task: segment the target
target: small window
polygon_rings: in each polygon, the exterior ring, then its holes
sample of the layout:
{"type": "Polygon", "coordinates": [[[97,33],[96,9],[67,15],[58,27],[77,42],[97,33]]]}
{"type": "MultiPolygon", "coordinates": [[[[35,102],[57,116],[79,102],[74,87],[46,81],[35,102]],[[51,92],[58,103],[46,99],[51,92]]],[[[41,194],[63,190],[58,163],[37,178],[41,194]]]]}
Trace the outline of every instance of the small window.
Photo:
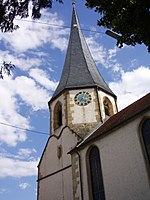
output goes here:
{"type": "Polygon", "coordinates": [[[54,129],[55,129],[59,128],[62,124],[62,104],[59,102],[57,102],[54,109],[54,129]]]}
{"type": "Polygon", "coordinates": [[[57,155],[59,159],[61,158],[62,154],[62,146],[60,145],[58,146],[57,147],[57,155]]]}
{"type": "Polygon", "coordinates": [[[111,116],[114,114],[113,109],[112,103],[110,101],[107,97],[104,97],[103,103],[104,107],[105,115],[110,117],[111,116]]]}
{"type": "Polygon", "coordinates": [[[89,154],[89,158],[90,174],[91,181],[92,194],[93,200],[105,200],[104,188],[103,183],[102,172],[101,167],[100,156],[99,151],[97,147],[93,147],[90,151],[89,154]]]}
{"type": "Polygon", "coordinates": [[[149,165],[150,165],[150,119],[146,119],[146,121],[145,119],[142,125],[142,135],[145,148],[146,152],[149,165]]]}

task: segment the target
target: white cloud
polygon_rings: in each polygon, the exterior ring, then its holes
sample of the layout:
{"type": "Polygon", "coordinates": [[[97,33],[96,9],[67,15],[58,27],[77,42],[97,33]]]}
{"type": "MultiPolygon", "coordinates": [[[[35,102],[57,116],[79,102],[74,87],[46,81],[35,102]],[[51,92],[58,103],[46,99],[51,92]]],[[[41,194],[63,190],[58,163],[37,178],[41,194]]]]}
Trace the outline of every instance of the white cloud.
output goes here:
{"type": "Polygon", "coordinates": [[[146,94],[150,92],[150,68],[142,66],[130,72],[122,72],[122,75],[120,80],[116,82],[111,82],[109,85],[113,92],[117,95],[118,99],[118,104],[119,110],[123,108],[132,103],[146,94]]]}
{"type": "Polygon", "coordinates": [[[96,63],[99,63],[105,66],[106,64],[107,51],[106,50],[102,45],[99,45],[96,41],[94,37],[90,36],[91,37],[87,37],[86,40],[87,43],[91,53],[96,63]]]}
{"type": "MultiPolygon", "coordinates": [[[[34,67],[34,69],[30,71],[31,78],[23,76],[19,76],[15,78],[5,76],[4,81],[0,79],[0,88],[1,94],[0,103],[1,107],[0,112],[0,122],[24,128],[25,129],[30,129],[30,119],[26,116],[20,113],[22,106],[31,107],[33,111],[48,109],[47,101],[49,101],[52,90],[54,90],[57,84],[57,82],[50,80],[44,71],[36,68],[40,66],[45,65],[46,61],[48,55],[39,50],[39,47],[43,47],[44,44],[48,44],[52,48],[57,48],[61,50],[66,49],[67,43],[66,37],[68,34],[68,29],[61,29],[57,26],[50,26],[45,24],[34,23],[32,19],[28,18],[27,20],[31,20],[31,22],[16,21],[20,26],[20,28],[12,33],[0,33],[0,40],[5,46],[6,50],[0,51],[0,64],[4,61],[13,63],[20,69],[28,72],[28,70],[34,67]],[[28,50],[28,54],[24,54],[27,52],[28,50]]],[[[0,142],[6,144],[10,146],[16,146],[18,142],[23,142],[27,140],[26,132],[22,130],[4,125],[0,124],[0,142]]],[[[60,25],[64,25],[64,22],[58,18],[57,14],[55,12],[54,14],[44,11],[43,16],[42,14],[41,22],[45,22],[51,24],[60,25]]],[[[16,70],[14,70],[14,74],[16,74],[16,70]]]]}
{"type": "Polygon", "coordinates": [[[10,191],[8,189],[4,188],[0,188],[0,194],[8,193],[10,191]]]}
{"type": "Polygon", "coordinates": [[[20,177],[33,176],[37,176],[37,165],[39,161],[38,159],[31,161],[21,161],[18,159],[13,159],[5,157],[0,156],[0,170],[1,168],[0,178],[9,177],[7,176],[12,177],[20,177]]]}
{"type": "Polygon", "coordinates": [[[118,63],[116,58],[117,54],[117,53],[119,50],[120,49],[115,46],[114,48],[108,50],[101,45],[102,44],[97,43],[97,41],[96,37],[95,37],[89,36],[91,37],[87,37],[86,40],[92,55],[92,56],[94,59],[96,63],[96,64],[100,64],[104,66],[106,68],[112,68],[112,69],[115,73],[117,70],[117,72],[122,70],[120,63],[118,63]]]}
{"type": "Polygon", "coordinates": [[[56,89],[58,82],[51,81],[46,72],[46,71],[36,68],[30,70],[29,75],[33,78],[39,83],[47,89],[49,90],[53,90],[54,91],[56,89]]]}
{"type": "MultiPolygon", "coordinates": [[[[21,125],[23,129],[24,128],[29,128],[29,122],[27,118],[19,114],[18,110],[19,108],[17,104],[18,104],[18,102],[14,95],[14,93],[12,89],[12,80],[8,78],[5,81],[1,80],[0,81],[0,88],[1,94],[0,103],[1,107],[0,112],[0,122],[8,124],[12,124],[17,126],[21,125]]],[[[1,124],[0,125],[0,142],[5,143],[11,146],[15,146],[17,143],[18,142],[22,142],[26,140],[26,136],[25,131],[17,129],[1,124]]]]}
{"type": "MultiPolygon", "coordinates": [[[[57,13],[51,13],[45,10],[42,14],[41,21],[37,23],[29,17],[25,20],[16,20],[16,22],[20,27],[18,30],[11,33],[0,33],[0,41],[2,46],[4,50],[0,50],[0,64],[4,61],[13,63],[21,70],[26,71],[22,73],[29,75],[28,73],[29,71],[31,77],[19,76],[15,78],[16,72],[20,71],[14,70],[14,75],[11,77],[4,76],[4,81],[0,79],[0,88],[1,94],[0,103],[1,107],[0,112],[0,122],[24,128],[25,129],[30,129],[30,120],[28,116],[25,116],[25,113],[21,113],[23,105],[26,109],[27,106],[32,108],[32,111],[35,111],[44,109],[48,109],[47,103],[51,97],[50,98],[51,92],[57,87],[57,82],[50,80],[45,71],[37,68],[37,67],[45,65],[45,63],[50,63],[49,60],[51,60],[47,53],[41,51],[45,44],[49,44],[49,48],[57,48],[62,51],[67,48],[67,38],[70,30],[62,28],[58,26],[63,26],[64,22],[58,18],[57,13]],[[54,24],[55,26],[47,25],[49,24],[54,24]],[[34,67],[31,71],[30,69],[34,67]]],[[[27,140],[26,132],[22,130],[4,125],[0,124],[0,142],[12,146],[16,146],[18,142],[23,142],[27,140]]],[[[52,71],[51,67],[48,69],[52,71]]]]}
{"type": "Polygon", "coordinates": [[[67,44],[66,35],[68,35],[68,30],[63,28],[63,29],[58,27],[64,25],[63,21],[59,19],[57,13],[51,13],[45,10],[42,14],[42,16],[40,20],[40,22],[34,20],[30,17],[24,20],[16,20],[16,24],[17,24],[21,27],[17,30],[10,33],[2,33],[0,34],[1,38],[4,42],[7,47],[7,48],[11,48],[12,51],[17,52],[25,52],[28,50],[32,49],[32,50],[42,46],[43,45],[48,43],[50,44],[52,48],[57,48],[61,50],[62,51],[66,48],[67,44]],[[52,24],[56,25],[58,26],[52,26],[48,25],[48,24],[52,24]],[[49,23],[47,24],[43,24],[45,23],[49,23]]]}
{"type": "Polygon", "coordinates": [[[28,148],[20,148],[18,152],[18,154],[21,158],[25,159],[26,158],[30,159],[34,157],[31,157],[31,154],[36,153],[36,151],[33,147],[32,149],[28,148]]]}
{"type": "MultiPolygon", "coordinates": [[[[5,150],[7,149],[1,148],[0,149],[0,170],[1,168],[0,178],[13,177],[21,178],[22,177],[33,176],[37,176],[37,166],[39,162],[39,158],[36,157],[36,150],[33,148],[20,148],[17,153],[10,153],[5,150]],[[34,155],[34,156],[31,155],[35,154],[34,155]]],[[[25,189],[30,186],[27,184],[21,183],[20,186],[21,189],[25,189]]]]}
{"type": "Polygon", "coordinates": [[[117,64],[114,64],[113,68],[113,72],[122,72],[122,69],[119,63],[115,63],[117,64]]]}
{"type": "Polygon", "coordinates": [[[47,103],[50,98],[49,94],[48,93],[45,89],[42,88],[38,85],[36,83],[33,79],[23,76],[18,76],[14,81],[14,87],[17,95],[19,95],[23,102],[27,104],[29,106],[31,106],[34,111],[36,111],[42,109],[47,109],[47,103]]]}
{"type": "MultiPolygon", "coordinates": [[[[48,109],[48,107],[47,103],[50,99],[50,95],[46,89],[43,88],[45,87],[41,87],[31,78],[30,78],[23,76],[19,76],[14,79],[11,78],[6,76],[4,80],[0,80],[0,88],[1,94],[0,103],[1,107],[0,112],[0,122],[5,123],[0,125],[0,142],[5,143],[10,146],[14,146],[19,142],[24,142],[27,138],[25,131],[12,127],[5,125],[3,124],[9,124],[14,126],[21,127],[25,129],[30,129],[29,120],[28,116],[23,116],[20,112],[21,106],[30,106],[34,112],[35,111],[42,109],[48,109]]],[[[53,84],[53,82],[50,83],[53,84]]]]}
{"type": "Polygon", "coordinates": [[[19,184],[20,189],[24,190],[30,187],[30,184],[29,184],[25,182],[19,184]]]}
{"type": "MultiPolygon", "coordinates": [[[[33,57],[31,58],[29,57],[24,54],[11,54],[8,50],[4,51],[1,51],[0,49],[0,63],[3,63],[4,61],[8,63],[10,63],[10,62],[16,66],[20,69],[25,71],[31,68],[32,67],[34,67],[39,66],[45,62],[39,57],[33,57]]],[[[14,71],[15,73],[15,70],[14,71]]]]}
{"type": "Polygon", "coordinates": [[[4,157],[17,160],[20,160],[27,161],[25,160],[32,161],[36,159],[34,158],[37,152],[36,149],[32,148],[20,148],[16,154],[5,151],[7,150],[3,148],[0,148],[0,157],[4,157]]]}

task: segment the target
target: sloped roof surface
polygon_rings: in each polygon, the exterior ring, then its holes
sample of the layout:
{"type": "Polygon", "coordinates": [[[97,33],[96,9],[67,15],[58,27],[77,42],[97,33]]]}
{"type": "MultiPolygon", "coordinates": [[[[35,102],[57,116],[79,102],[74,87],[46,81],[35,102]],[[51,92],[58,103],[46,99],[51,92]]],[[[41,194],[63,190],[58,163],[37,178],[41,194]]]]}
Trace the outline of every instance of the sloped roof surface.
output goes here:
{"type": "Polygon", "coordinates": [[[90,87],[97,86],[104,90],[105,91],[115,96],[101,76],[95,64],[87,45],[84,37],[81,31],[76,12],[74,4],[73,6],[72,19],[70,37],[67,52],[66,57],[60,82],[53,95],[52,99],[56,97],[59,94],[65,89],[71,88],[75,88],[90,87]]]}
{"type": "Polygon", "coordinates": [[[130,105],[119,112],[111,117],[92,134],[88,136],[79,144],[76,146],[78,147],[82,146],[92,140],[98,137],[103,134],[107,134],[107,133],[115,128],[120,127],[118,126],[124,123],[128,120],[132,118],[142,112],[150,109],[150,93],[149,93],[143,97],[130,105]]]}

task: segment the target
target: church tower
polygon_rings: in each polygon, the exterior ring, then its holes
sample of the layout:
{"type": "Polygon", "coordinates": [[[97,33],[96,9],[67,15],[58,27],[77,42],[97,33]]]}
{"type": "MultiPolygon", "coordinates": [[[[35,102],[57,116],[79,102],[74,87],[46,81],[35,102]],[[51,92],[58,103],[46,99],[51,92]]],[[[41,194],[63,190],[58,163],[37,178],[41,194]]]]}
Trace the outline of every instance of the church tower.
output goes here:
{"type": "Polygon", "coordinates": [[[67,126],[73,131],[75,132],[82,138],[99,123],[103,123],[106,119],[117,112],[116,99],[115,95],[108,86],[99,72],[97,68],[89,50],[86,42],[81,30],[74,4],[73,5],[72,19],[70,37],[66,57],[61,77],[59,84],[54,93],[49,103],[50,112],[51,114],[50,119],[51,135],[59,135],[63,128],[67,126]]]}
{"type": "Polygon", "coordinates": [[[72,20],[71,27],[70,37],[66,56],[61,78],[58,86],[49,102],[50,116],[50,135],[40,160],[38,167],[38,200],[45,200],[50,199],[54,200],[58,199],[71,200],[76,199],[76,191],[79,190],[77,194],[81,193],[78,187],[79,183],[78,156],[72,157],[68,153],[81,141],[88,135],[93,128],[97,127],[98,124],[102,123],[109,117],[117,112],[116,97],[110,89],[103,79],[96,66],[87,45],[84,37],[82,33],[75,9],[75,5],[73,4],[72,20]]]}

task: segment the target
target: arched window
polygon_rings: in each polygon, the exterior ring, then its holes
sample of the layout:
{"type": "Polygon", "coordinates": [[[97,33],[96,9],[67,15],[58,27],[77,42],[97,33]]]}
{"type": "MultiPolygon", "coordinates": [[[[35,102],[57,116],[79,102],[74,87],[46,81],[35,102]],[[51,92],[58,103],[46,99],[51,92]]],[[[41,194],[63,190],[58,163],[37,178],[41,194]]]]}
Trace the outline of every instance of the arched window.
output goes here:
{"type": "Polygon", "coordinates": [[[100,156],[99,151],[97,147],[93,147],[90,151],[89,154],[89,158],[90,174],[91,181],[92,194],[93,200],[105,200],[105,198],[103,182],[101,167],[100,156]]]}
{"type": "Polygon", "coordinates": [[[59,102],[57,102],[54,109],[54,129],[55,129],[59,128],[62,124],[62,104],[59,102]]]}
{"type": "Polygon", "coordinates": [[[143,140],[146,152],[149,165],[150,165],[150,119],[145,119],[142,125],[141,133],[142,133],[143,140]]]}
{"type": "Polygon", "coordinates": [[[107,116],[112,116],[114,114],[113,109],[112,103],[110,101],[107,97],[104,97],[103,102],[105,114],[107,116]]]}

